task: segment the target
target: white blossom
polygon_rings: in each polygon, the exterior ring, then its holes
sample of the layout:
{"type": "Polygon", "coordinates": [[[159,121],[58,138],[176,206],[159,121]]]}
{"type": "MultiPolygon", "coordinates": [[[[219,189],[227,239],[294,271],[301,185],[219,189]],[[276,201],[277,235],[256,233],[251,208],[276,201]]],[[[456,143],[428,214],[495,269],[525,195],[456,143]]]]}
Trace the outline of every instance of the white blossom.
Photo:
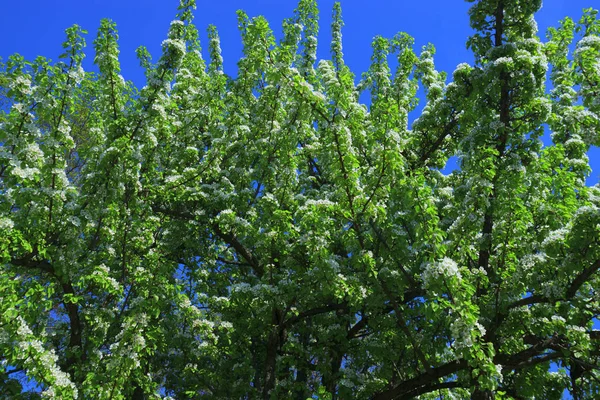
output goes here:
{"type": "Polygon", "coordinates": [[[12,174],[22,179],[33,179],[39,172],[40,171],[36,168],[24,168],[16,167],[12,169],[12,174]]]}
{"type": "Polygon", "coordinates": [[[560,242],[564,241],[566,234],[567,236],[568,230],[564,228],[560,228],[562,229],[555,230],[548,233],[547,237],[543,240],[542,245],[543,247],[550,245],[551,243],[560,242]]]}
{"type": "Polygon", "coordinates": [[[431,285],[434,281],[440,278],[450,278],[454,277],[460,279],[461,275],[456,262],[448,257],[444,257],[441,261],[430,263],[425,264],[423,271],[421,274],[424,284],[427,287],[431,285]]]}
{"type": "Polygon", "coordinates": [[[4,217],[0,217],[0,229],[4,229],[9,230],[13,228],[14,227],[14,223],[11,219],[4,217]]]}

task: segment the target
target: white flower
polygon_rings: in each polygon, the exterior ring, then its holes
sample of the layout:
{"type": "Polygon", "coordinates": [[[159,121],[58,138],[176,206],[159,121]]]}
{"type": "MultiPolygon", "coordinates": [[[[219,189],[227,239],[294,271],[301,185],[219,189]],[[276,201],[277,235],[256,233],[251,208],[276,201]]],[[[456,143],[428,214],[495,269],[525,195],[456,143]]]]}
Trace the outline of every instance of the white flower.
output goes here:
{"type": "Polygon", "coordinates": [[[530,270],[536,265],[545,261],[546,259],[546,254],[544,253],[537,253],[535,254],[531,254],[524,256],[522,260],[521,261],[521,265],[524,270],[530,270]]]}
{"type": "Polygon", "coordinates": [[[451,324],[450,328],[452,336],[455,340],[454,344],[458,350],[459,349],[467,347],[471,347],[473,344],[473,333],[477,332],[479,334],[475,337],[483,337],[486,332],[485,328],[478,322],[476,322],[472,325],[466,324],[462,318],[458,318],[451,324]]]}
{"type": "Polygon", "coordinates": [[[25,159],[30,162],[34,162],[41,158],[42,158],[44,153],[40,149],[38,144],[34,142],[27,145],[22,151],[23,154],[24,152],[25,159]]]}
{"type": "Polygon", "coordinates": [[[24,168],[16,167],[12,169],[12,174],[22,179],[31,179],[40,171],[36,168],[24,168]]]}
{"type": "Polygon", "coordinates": [[[222,321],[220,324],[220,326],[226,329],[230,329],[233,328],[233,324],[227,321],[222,321]]]}
{"type": "Polygon", "coordinates": [[[440,277],[450,278],[453,277],[460,279],[461,275],[456,262],[451,259],[445,256],[441,261],[434,263],[427,263],[424,267],[424,269],[421,275],[425,286],[429,286],[432,282],[440,277]]]}
{"type": "Polygon", "coordinates": [[[583,326],[569,325],[568,327],[570,330],[582,333],[584,333],[586,332],[586,328],[582,327],[583,326]]]}
{"type": "Polygon", "coordinates": [[[341,379],[340,381],[340,385],[343,386],[350,388],[354,387],[356,385],[351,380],[345,379],[341,379]]]}
{"type": "Polygon", "coordinates": [[[362,298],[365,299],[367,298],[367,295],[368,293],[366,288],[362,286],[360,286],[359,289],[360,293],[362,298]]]}
{"type": "Polygon", "coordinates": [[[451,197],[453,193],[453,188],[449,187],[443,187],[445,188],[440,188],[439,191],[440,195],[448,197],[451,197]]]}
{"type": "Polygon", "coordinates": [[[452,336],[455,340],[454,344],[457,348],[470,347],[473,345],[471,334],[471,326],[467,326],[462,319],[457,319],[452,323],[450,327],[452,336]]]}
{"type": "Polygon", "coordinates": [[[486,332],[486,329],[478,322],[476,322],[475,325],[475,327],[479,332],[482,337],[485,336],[486,332]]]}
{"type": "Polygon", "coordinates": [[[138,334],[133,337],[133,345],[138,347],[141,349],[145,348],[146,347],[146,343],[145,338],[141,335],[138,334]]]}
{"type": "Polygon", "coordinates": [[[495,365],[496,374],[498,378],[498,379],[501,383],[503,381],[503,377],[502,370],[503,369],[501,365],[495,365]]]}
{"type": "Polygon", "coordinates": [[[23,86],[29,86],[31,85],[31,81],[29,77],[29,76],[20,75],[14,80],[13,84],[14,86],[18,85],[23,86]]]}
{"type": "Polygon", "coordinates": [[[177,55],[181,55],[185,54],[186,50],[186,46],[184,41],[179,39],[167,39],[162,42],[163,49],[164,48],[170,48],[176,50],[179,54],[177,55]]]}
{"type": "Polygon", "coordinates": [[[233,293],[240,292],[238,293],[243,293],[251,290],[251,285],[245,282],[241,283],[238,283],[231,286],[231,292],[233,293]]]}
{"type": "Polygon", "coordinates": [[[224,216],[231,215],[231,214],[235,215],[235,212],[231,209],[224,209],[226,210],[222,210],[218,215],[219,216],[224,216]]]}
{"type": "Polygon", "coordinates": [[[64,134],[62,135],[67,135],[71,132],[71,128],[66,122],[62,121],[59,125],[57,130],[58,132],[64,134]]]}
{"type": "Polygon", "coordinates": [[[507,64],[506,65],[510,64],[513,60],[511,57],[501,57],[497,59],[493,62],[494,67],[495,66],[499,66],[503,64],[507,64]]]}
{"type": "Polygon", "coordinates": [[[14,223],[11,219],[3,217],[0,217],[0,229],[4,229],[9,230],[13,228],[14,227],[14,223]]]}
{"type": "Polygon", "coordinates": [[[310,199],[311,200],[307,200],[305,204],[302,208],[315,207],[326,207],[331,206],[335,204],[329,200],[325,199],[316,200],[310,199]]]}
{"type": "Polygon", "coordinates": [[[42,396],[45,397],[52,399],[57,397],[53,387],[49,387],[49,388],[42,392],[42,396]]]}
{"type": "Polygon", "coordinates": [[[85,72],[81,65],[77,69],[71,70],[68,73],[69,78],[73,80],[76,84],[78,84],[82,81],[85,76],[85,72]]]}
{"type": "Polygon", "coordinates": [[[105,264],[100,264],[98,267],[99,272],[103,273],[107,275],[111,272],[105,264]]]}
{"type": "Polygon", "coordinates": [[[583,37],[577,44],[576,49],[576,53],[580,52],[585,49],[591,47],[596,47],[600,48],[600,37],[599,37],[595,35],[590,35],[583,37]]]}
{"type": "Polygon", "coordinates": [[[17,330],[17,334],[22,337],[32,335],[33,333],[25,321],[21,316],[17,316],[16,319],[17,320],[19,324],[17,330]]]}
{"type": "Polygon", "coordinates": [[[81,222],[79,218],[75,216],[70,216],[68,219],[69,222],[75,226],[78,227],[81,225],[81,222]]]}
{"type": "Polygon", "coordinates": [[[556,283],[548,282],[542,282],[541,285],[540,290],[545,297],[550,298],[560,298],[563,294],[563,288],[557,284],[556,283]]]}
{"type": "Polygon", "coordinates": [[[562,228],[557,230],[556,230],[549,233],[547,237],[543,240],[542,245],[542,246],[546,246],[554,242],[560,242],[564,240],[567,233],[568,233],[568,229],[562,228]]]}
{"type": "Polygon", "coordinates": [[[191,303],[190,299],[186,296],[181,300],[180,305],[180,307],[184,309],[190,308],[192,304],[191,303]]]}
{"type": "Polygon", "coordinates": [[[14,89],[16,89],[20,91],[24,94],[29,96],[32,92],[31,83],[29,76],[19,75],[12,83],[11,81],[10,87],[14,89]]]}
{"type": "Polygon", "coordinates": [[[165,180],[166,183],[170,183],[175,182],[181,178],[183,177],[180,175],[171,175],[166,177],[165,180]]]}
{"type": "Polygon", "coordinates": [[[600,214],[600,208],[592,206],[581,206],[575,213],[575,218],[581,217],[587,215],[591,217],[595,217],[599,212],[600,214]]]}
{"type": "Polygon", "coordinates": [[[163,120],[167,118],[167,115],[163,105],[162,105],[158,103],[154,103],[151,108],[157,112],[163,120]]]}

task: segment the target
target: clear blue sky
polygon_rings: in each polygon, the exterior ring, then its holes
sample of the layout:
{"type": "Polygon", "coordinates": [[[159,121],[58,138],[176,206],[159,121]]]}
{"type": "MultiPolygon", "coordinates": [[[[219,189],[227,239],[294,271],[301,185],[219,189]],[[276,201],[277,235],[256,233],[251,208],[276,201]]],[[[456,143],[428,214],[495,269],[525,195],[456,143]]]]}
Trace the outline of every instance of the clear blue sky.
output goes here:
{"type": "MultiPolygon", "coordinates": [[[[65,28],[76,23],[89,31],[88,43],[90,47],[101,18],[110,18],[118,24],[123,75],[140,87],[144,85],[144,77],[135,55],[135,48],[144,44],[156,59],[160,53],[160,44],[165,38],[170,21],[174,18],[179,0],[4,0],[0,17],[0,57],[5,58],[16,51],[31,60],[39,54],[55,59],[61,51],[65,28]]],[[[471,33],[467,14],[470,4],[460,0],[341,0],[345,25],[343,32],[345,61],[358,76],[369,67],[370,59],[370,42],[375,35],[392,36],[399,31],[404,31],[415,37],[418,48],[430,41],[437,47],[436,64],[438,69],[451,72],[458,63],[471,61],[472,57],[465,47],[465,41],[471,33]]],[[[297,4],[297,0],[198,0],[195,22],[202,34],[203,48],[207,47],[205,28],[210,24],[215,24],[220,32],[226,73],[235,74],[237,58],[242,54],[235,11],[242,8],[251,16],[264,15],[278,34],[281,30],[281,21],[290,15],[297,4]]],[[[555,26],[565,15],[579,19],[583,8],[593,7],[600,8],[600,0],[544,0],[543,9],[536,15],[542,37],[549,26],[555,26]]],[[[329,58],[330,16],[334,0],[320,0],[321,24],[319,58],[329,58]]],[[[589,153],[593,170],[587,184],[600,182],[600,149],[594,148],[589,153]]],[[[92,69],[92,53],[90,49],[84,67],[92,69]]]]}

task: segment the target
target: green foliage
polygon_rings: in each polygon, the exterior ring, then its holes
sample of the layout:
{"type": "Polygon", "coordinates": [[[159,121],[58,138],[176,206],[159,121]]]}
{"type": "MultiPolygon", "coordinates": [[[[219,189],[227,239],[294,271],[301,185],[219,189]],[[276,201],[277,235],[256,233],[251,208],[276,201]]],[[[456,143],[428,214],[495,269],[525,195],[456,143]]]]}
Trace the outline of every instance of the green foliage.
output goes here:
{"type": "Polygon", "coordinates": [[[599,398],[600,332],[592,328],[600,311],[600,187],[585,186],[589,170],[588,147],[600,144],[600,24],[595,10],[587,9],[578,23],[566,18],[541,41],[533,17],[542,1],[472,0],[471,23],[476,33],[467,41],[475,56],[475,65],[459,64],[450,79],[434,67],[435,46],[429,44],[417,52],[408,34],[373,38],[371,64],[358,83],[343,59],[341,6],[333,8],[331,59],[317,62],[318,9],[315,0],[301,0],[293,16],[283,22],[283,37],[278,42],[265,18],[237,13],[243,49],[236,78],[225,74],[217,29],[209,26],[206,62],[193,21],[194,0],[182,0],[156,62],[143,46],[136,51],[148,83],[139,90],[121,76],[116,24],[103,19],[94,42],[96,74],[82,70],[86,32],[77,26],[69,27],[58,63],[39,57],[31,62],[16,54],[0,65],[0,375],[0,397],[25,399],[42,397],[62,399],[308,399],[560,398],[565,388],[577,399],[599,398]],[[416,108],[418,88],[423,88],[425,105],[419,117],[409,126],[408,113],[416,108]],[[440,171],[452,156],[458,156],[461,168],[446,176],[440,171]],[[543,148],[540,138],[548,126],[554,143],[543,148]],[[371,95],[368,106],[358,102],[363,91],[371,95]],[[390,69],[390,56],[397,60],[396,71],[390,69]],[[546,92],[547,75],[553,88],[546,92]]]}

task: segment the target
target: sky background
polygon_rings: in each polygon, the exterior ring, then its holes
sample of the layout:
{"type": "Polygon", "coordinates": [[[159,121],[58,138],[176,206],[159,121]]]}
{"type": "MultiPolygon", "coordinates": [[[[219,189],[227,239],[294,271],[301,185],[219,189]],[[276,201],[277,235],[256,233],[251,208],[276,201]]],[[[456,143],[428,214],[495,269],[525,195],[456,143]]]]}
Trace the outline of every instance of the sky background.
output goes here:
{"type": "MultiPolygon", "coordinates": [[[[61,52],[61,44],[64,40],[64,30],[73,24],[78,24],[89,31],[87,57],[84,63],[85,70],[94,70],[92,44],[101,18],[109,18],[115,21],[119,30],[122,72],[125,79],[132,80],[140,89],[145,83],[144,75],[135,55],[135,49],[141,45],[147,46],[155,61],[160,55],[160,46],[177,11],[179,0],[39,0],[19,1],[3,0],[0,16],[0,56],[4,59],[14,53],[21,53],[27,60],[42,55],[55,60],[61,52]]],[[[363,0],[341,0],[344,21],[343,38],[345,61],[357,76],[369,68],[372,38],[377,35],[389,37],[402,30],[415,37],[416,50],[431,41],[437,48],[436,68],[450,74],[458,63],[472,62],[473,58],[465,46],[466,39],[472,32],[469,26],[468,11],[470,4],[460,0],[369,0],[368,4],[363,0]]],[[[235,74],[237,61],[241,54],[241,44],[235,11],[242,8],[251,16],[264,15],[280,38],[282,19],[292,16],[297,0],[197,0],[198,8],[195,14],[195,22],[201,33],[202,46],[206,56],[207,41],[206,28],[210,23],[216,25],[220,34],[226,74],[235,74]]],[[[544,0],[543,9],[536,15],[542,38],[549,26],[556,26],[558,21],[566,16],[579,19],[583,8],[600,8],[600,0],[544,0]]],[[[334,0],[320,0],[321,24],[318,58],[329,58],[330,18],[334,0]]],[[[600,176],[600,149],[592,148],[589,154],[593,171],[587,184],[598,184],[600,176]]]]}

